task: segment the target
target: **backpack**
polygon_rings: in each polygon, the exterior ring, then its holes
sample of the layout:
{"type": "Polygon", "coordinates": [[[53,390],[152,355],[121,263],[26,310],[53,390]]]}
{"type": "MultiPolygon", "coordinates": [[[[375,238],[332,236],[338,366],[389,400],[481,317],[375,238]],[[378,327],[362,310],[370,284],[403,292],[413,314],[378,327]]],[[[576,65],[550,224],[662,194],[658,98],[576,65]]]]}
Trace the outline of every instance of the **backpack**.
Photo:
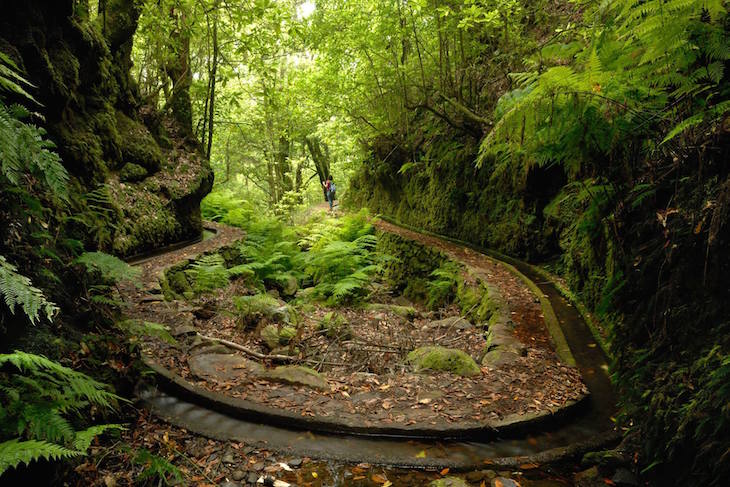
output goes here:
{"type": "Polygon", "coordinates": [[[333,200],[336,199],[336,187],[335,183],[331,181],[329,186],[329,190],[332,194],[332,198],[333,200]]]}

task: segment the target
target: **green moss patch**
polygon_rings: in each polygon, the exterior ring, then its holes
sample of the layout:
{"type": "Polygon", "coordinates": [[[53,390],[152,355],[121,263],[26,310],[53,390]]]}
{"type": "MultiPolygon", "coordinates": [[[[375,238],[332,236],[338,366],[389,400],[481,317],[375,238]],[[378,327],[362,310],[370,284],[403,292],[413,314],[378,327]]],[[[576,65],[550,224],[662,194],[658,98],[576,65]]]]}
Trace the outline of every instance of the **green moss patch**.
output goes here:
{"type": "Polygon", "coordinates": [[[475,376],[481,374],[481,370],[474,360],[467,354],[460,350],[453,349],[437,346],[429,346],[416,349],[409,353],[406,360],[412,365],[417,373],[426,370],[450,372],[457,375],[466,376],[475,376]]]}

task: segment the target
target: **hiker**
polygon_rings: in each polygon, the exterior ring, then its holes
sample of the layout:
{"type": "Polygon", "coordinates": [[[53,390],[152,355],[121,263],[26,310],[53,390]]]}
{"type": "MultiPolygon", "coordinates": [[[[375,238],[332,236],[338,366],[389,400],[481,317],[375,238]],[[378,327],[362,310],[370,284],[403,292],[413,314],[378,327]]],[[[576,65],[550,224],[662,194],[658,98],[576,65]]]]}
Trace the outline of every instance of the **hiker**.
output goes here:
{"type": "Polygon", "coordinates": [[[336,186],[331,175],[329,175],[326,181],[322,182],[331,211],[333,210],[333,203],[336,198],[336,186]]]}

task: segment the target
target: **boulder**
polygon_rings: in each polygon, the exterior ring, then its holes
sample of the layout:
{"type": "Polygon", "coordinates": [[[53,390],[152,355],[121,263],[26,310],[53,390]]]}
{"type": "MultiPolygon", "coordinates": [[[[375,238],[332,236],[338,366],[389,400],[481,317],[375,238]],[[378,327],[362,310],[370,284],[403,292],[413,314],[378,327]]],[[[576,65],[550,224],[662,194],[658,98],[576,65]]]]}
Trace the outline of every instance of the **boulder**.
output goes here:
{"type": "Polygon", "coordinates": [[[474,360],[466,353],[460,350],[447,348],[438,346],[426,346],[414,350],[408,354],[407,361],[413,365],[415,371],[419,372],[424,370],[443,371],[463,376],[475,376],[481,374],[481,370],[474,360]]]}
{"type": "Polygon", "coordinates": [[[414,308],[410,306],[404,306],[392,304],[376,303],[370,303],[366,305],[366,309],[370,311],[383,312],[390,312],[406,319],[413,319],[418,315],[418,311],[414,308]]]}
{"type": "Polygon", "coordinates": [[[281,366],[269,371],[265,374],[265,378],[269,380],[288,384],[305,386],[311,388],[325,391],[329,389],[327,381],[321,374],[310,368],[298,365],[290,365],[288,366],[281,366]]]}
{"type": "Polygon", "coordinates": [[[240,323],[247,328],[256,324],[264,318],[274,323],[287,324],[290,322],[291,318],[289,307],[276,298],[267,293],[263,293],[250,296],[242,296],[235,299],[234,302],[240,323]]]}
{"type": "Polygon", "coordinates": [[[262,330],[260,334],[269,349],[273,350],[282,345],[286,345],[290,343],[292,339],[296,336],[297,332],[296,328],[289,326],[285,326],[280,329],[278,325],[272,325],[274,324],[265,326],[262,330]]]}
{"type": "Polygon", "coordinates": [[[487,352],[482,359],[480,363],[484,366],[487,366],[495,368],[502,366],[511,364],[518,360],[522,356],[511,350],[502,348],[501,346],[487,352]]]}
{"type": "Polygon", "coordinates": [[[473,328],[474,326],[471,322],[461,317],[449,317],[439,320],[431,321],[425,325],[426,328],[431,329],[439,328],[444,329],[461,330],[465,330],[473,328]]]}
{"type": "Polygon", "coordinates": [[[246,378],[259,377],[264,373],[264,367],[258,363],[234,354],[224,354],[206,353],[192,356],[188,360],[188,364],[193,375],[202,379],[220,382],[228,382],[242,380],[246,378]]]}

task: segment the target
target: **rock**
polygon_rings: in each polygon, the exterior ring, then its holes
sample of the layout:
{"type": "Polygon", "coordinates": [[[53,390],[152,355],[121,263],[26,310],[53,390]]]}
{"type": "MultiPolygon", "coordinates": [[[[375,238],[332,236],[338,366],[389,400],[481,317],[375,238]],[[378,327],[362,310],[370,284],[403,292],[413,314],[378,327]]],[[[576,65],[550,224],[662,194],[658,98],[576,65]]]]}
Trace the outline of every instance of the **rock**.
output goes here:
{"type": "Polygon", "coordinates": [[[140,181],[147,177],[148,173],[147,169],[137,164],[131,163],[126,163],[120,171],[119,175],[120,181],[125,182],[135,182],[140,181]]]}
{"type": "Polygon", "coordinates": [[[350,339],[353,335],[352,329],[346,319],[340,314],[336,312],[327,312],[317,326],[318,330],[322,331],[326,330],[326,334],[328,338],[335,338],[339,337],[343,339],[350,339]]]}
{"type": "Polygon", "coordinates": [[[301,385],[320,390],[329,390],[329,386],[326,380],[321,374],[310,368],[298,365],[292,365],[288,366],[279,366],[265,374],[265,378],[269,380],[295,385],[301,385]]]}
{"type": "Polygon", "coordinates": [[[290,344],[291,340],[295,338],[297,334],[297,329],[293,327],[289,326],[285,326],[280,330],[279,335],[279,340],[280,344],[285,345],[290,344]]]}
{"type": "Polygon", "coordinates": [[[633,472],[626,468],[618,468],[612,478],[615,485],[621,487],[634,487],[640,485],[639,479],[637,477],[633,472]]]}
{"type": "Polygon", "coordinates": [[[297,468],[302,465],[303,462],[302,459],[298,458],[296,459],[292,459],[287,462],[289,466],[294,467],[292,468],[297,468]]]}
{"type": "Polygon", "coordinates": [[[262,329],[260,333],[261,338],[269,349],[273,349],[279,346],[279,331],[277,325],[268,325],[262,329]]]}
{"type": "Polygon", "coordinates": [[[521,356],[525,355],[527,350],[526,346],[514,335],[514,331],[512,326],[506,323],[498,323],[490,326],[486,336],[487,345],[487,349],[491,350],[495,348],[500,348],[511,351],[521,356]]]}
{"type": "Polygon", "coordinates": [[[222,344],[218,344],[210,342],[206,342],[196,347],[191,346],[190,350],[194,355],[213,354],[225,354],[223,355],[231,354],[231,349],[222,344]]]}
{"type": "Polygon", "coordinates": [[[410,352],[407,357],[407,361],[413,365],[416,372],[425,370],[444,371],[463,376],[475,376],[481,374],[481,370],[474,360],[467,354],[461,350],[453,349],[437,346],[428,346],[419,348],[410,352]]]}
{"type": "Polygon", "coordinates": [[[243,480],[246,475],[244,471],[237,469],[238,470],[234,470],[231,474],[231,479],[235,481],[239,481],[243,480]]]}
{"type": "Polygon", "coordinates": [[[220,487],[240,487],[241,485],[239,482],[225,481],[222,482],[217,485],[220,487]]]}
{"type": "Polygon", "coordinates": [[[461,330],[465,330],[473,328],[474,326],[471,322],[461,317],[448,317],[443,319],[430,322],[425,326],[430,329],[439,328],[446,329],[461,330]]]}
{"type": "Polygon", "coordinates": [[[513,480],[502,476],[503,477],[497,477],[491,480],[491,487],[520,487],[520,484],[513,480]]]}
{"type": "Polygon", "coordinates": [[[483,366],[498,367],[511,364],[519,359],[520,355],[510,350],[505,350],[501,348],[497,348],[487,352],[482,359],[481,363],[483,366]]]}
{"type": "Polygon", "coordinates": [[[256,484],[259,477],[259,474],[255,473],[256,472],[252,472],[248,474],[246,478],[246,482],[249,484],[254,485],[256,484]]]}
{"type": "Polygon", "coordinates": [[[170,333],[173,337],[177,337],[192,336],[197,335],[197,331],[194,327],[187,325],[182,325],[175,327],[171,328],[170,333]]]}
{"type": "Polygon", "coordinates": [[[236,463],[236,460],[234,455],[232,452],[228,451],[223,456],[221,461],[226,464],[227,464],[231,465],[236,463]]]}
{"type": "Polygon", "coordinates": [[[290,315],[289,308],[276,298],[266,293],[262,293],[250,296],[241,296],[234,299],[234,302],[240,323],[246,328],[250,327],[256,324],[264,318],[272,322],[282,324],[288,324],[290,321],[290,315]]]}
{"type": "Polygon", "coordinates": [[[574,474],[574,480],[577,485],[590,485],[592,480],[597,478],[599,474],[598,467],[594,466],[588,469],[574,474]]]}
{"type": "Polygon", "coordinates": [[[286,326],[279,329],[279,326],[275,325],[268,325],[261,330],[261,337],[264,341],[269,349],[273,350],[282,345],[286,345],[290,343],[292,339],[296,336],[297,332],[296,328],[286,326]]]}
{"type": "Polygon", "coordinates": [[[299,288],[297,279],[292,276],[288,276],[283,282],[279,282],[280,289],[281,295],[287,297],[291,297],[295,296],[299,288]]]}
{"type": "Polygon", "coordinates": [[[401,306],[392,304],[376,303],[370,303],[366,305],[366,309],[370,311],[383,312],[390,312],[407,319],[411,319],[415,318],[419,314],[415,308],[408,306],[401,306]]]}
{"type": "Polygon", "coordinates": [[[202,379],[210,379],[221,382],[229,382],[254,377],[260,377],[264,371],[264,367],[256,362],[247,359],[235,354],[215,354],[207,353],[193,356],[187,359],[192,374],[202,379]]]}
{"type": "Polygon", "coordinates": [[[460,478],[456,477],[446,477],[432,481],[429,485],[429,487],[469,487],[469,484],[464,480],[460,478]]]}

